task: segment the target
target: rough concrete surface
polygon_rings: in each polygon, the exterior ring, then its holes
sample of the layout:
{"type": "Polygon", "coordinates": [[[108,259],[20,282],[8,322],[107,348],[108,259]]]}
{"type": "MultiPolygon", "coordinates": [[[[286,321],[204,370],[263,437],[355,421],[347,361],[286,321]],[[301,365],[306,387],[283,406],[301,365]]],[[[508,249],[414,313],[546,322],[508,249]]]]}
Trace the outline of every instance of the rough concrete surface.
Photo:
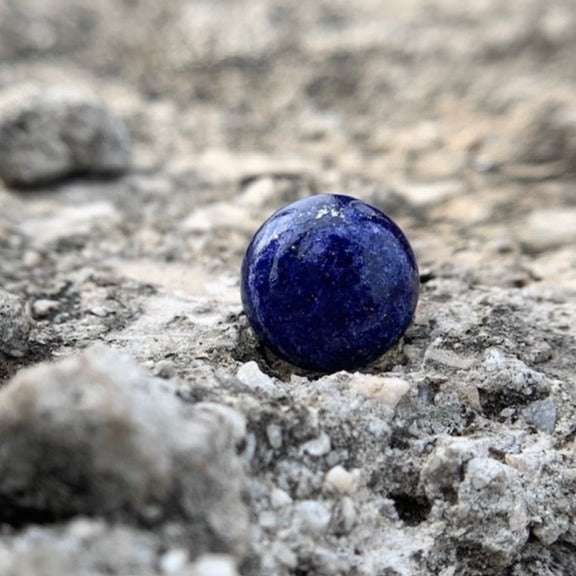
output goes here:
{"type": "Polygon", "coordinates": [[[570,576],[576,573],[576,75],[576,11],[572,0],[393,1],[359,0],[118,1],[0,0],[0,263],[0,574],[241,576],[570,576]],[[265,218],[286,203],[319,192],[348,193],[379,206],[400,224],[414,247],[421,271],[421,296],[415,319],[399,346],[358,373],[310,374],[279,361],[257,343],[241,310],[238,285],[240,262],[251,236],[265,218]]]}

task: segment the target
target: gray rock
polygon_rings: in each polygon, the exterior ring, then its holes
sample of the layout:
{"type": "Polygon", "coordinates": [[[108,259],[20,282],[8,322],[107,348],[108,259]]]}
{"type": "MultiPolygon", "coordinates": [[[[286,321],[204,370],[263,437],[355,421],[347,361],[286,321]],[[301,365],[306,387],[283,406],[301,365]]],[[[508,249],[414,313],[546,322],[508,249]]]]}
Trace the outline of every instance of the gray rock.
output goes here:
{"type": "Polygon", "coordinates": [[[331,514],[327,507],[322,502],[311,500],[302,500],[296,507],[296,524],[302,528],[305,532],[316,533],[320,533],[326,530],[330,522],[331,514]]]}
{"type": "Polygon", "coordinates": [[[555,401],[551,398],[548,398],[543,400],[533,402],[522,411],[522,414],[526,422],[541,431],[551,434],[553,433],[556,425],[557,413],[557,409],[555,401]]]}
{"type": "Polygon", "coordinates": [[[472,458],[468,463],[465,477],[458,489],[458,503],[448,512],[451,521],[450,536],[459,545],[467,545],[470,549],[477,550],[484,564],[493,568],[507,566],[528,540],[528,528],[529,518],[522,487],[517,474],[512,468],[488,457],[472,458]]]}
{"type": "Polygon", "coordinates": [[[548,393],[549,381],[543,373],[528,367],[525,363],[511,355],[504,353],[501,349],[494,347],[486,350],[483,363],[484,377],[478,387],[489,394],[503,394],[518,393],[527,398],[541,396],[548,393]]]}
{"type": "Polygon", "coordinates": [[[161,382],[151,378],[130,359],[101,346],[96,346],[82,354],[53,365],[43,364],[20,372],[0,393],[0,520],[20,524],[32,519],[57,520],[81,514],[103,517],[132,523],[161,524],[166,521],[184,521],[192,555],[207,551],[225,551],[241,555],[245,549],[248,522],[246,509],[241,497],[243,487],[242,472],[235,450],[239,426],[232,426],[228,408],[224,417],[215,410],[202,409],[185,414],[177,398],[161,388],[161,382]]]}
{"type": "Polygon", "coordinates": [[[448,437],[443,439],[426,460],[420,474],[420,482],[426,494],[429,499],[454,499],[464,476],[464,468],[471,459],[478,456],[483,456],[487,454],[487,443],[463,438],[448,437]]]}
{"type": "Polygon", "coordinates": [[[0,289],[0,351],[12,356],[19,357],[23,356],[28,350],[28,340],[32,325],[32,320],[29,311],[27,303],[20,297],[0,289]]]}
{"type": "Polygon", "coordinates": [[[56,300],[43,298],[35,301],[32,305],[32,312],[36,318],[44,318],[57,311],[60,307],[60,303],[56,300]]]}
{"type": "Polygon", "coordinates": [[[128,131],[123,121],[110,113],[94,96],[76,88],[57,86],[30,85],[26,84],[4,91],[0,96],[0,179],[11,185],[35,185],[68,176],[75,173],[116,174],[126,171],[130,163],[131,147],[128,131]]]}

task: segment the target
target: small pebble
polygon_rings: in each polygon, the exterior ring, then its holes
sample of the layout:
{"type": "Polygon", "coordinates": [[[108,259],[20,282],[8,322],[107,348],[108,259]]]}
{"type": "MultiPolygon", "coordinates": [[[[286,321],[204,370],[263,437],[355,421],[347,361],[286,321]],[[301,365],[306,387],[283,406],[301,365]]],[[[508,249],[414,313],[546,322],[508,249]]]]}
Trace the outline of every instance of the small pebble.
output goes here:
{"type": "Polygon", "coordinates": [[[342,527],[346,533],[350,532],[356,522],[357,516],[356,508],[352,499],[348,496],[344,496],[341,501],[342,527]]]}
{"type": "Polygon", "coordinates": [[[56,300],[48,299],[40,299],[33,302],[32,307],[32,312],[34,317],[39,318],[43,318],[47,316],[51,313],[57,311],[60,307],[60,302],[56,300]]]}
{"type": "Polygon", "coordinates": [[[283,442],[282,431],[281,427],[275,424],[269,424],[266,429],[266,435],[269,443],[271,447],[277,450],[281,448],[283,442]]]}
{"type": "Polygon", "coordinates": [[[330,438],[327,434],[323,433],[320,436],[303,444],[301,448],[303,452],[304,452],[314,457],[320,457],[325,455],[329,453],[331,449],[331,442],[330,438]]]}
{"type": "Polygon", "coordinates": [[[297,568],[298,562],[298,558],[296,554],[286,545],[282,542],[276,541],[273,545],[272,552],[279,563],[289,569],[293,570],[297,568]]]}
{"type": "Polygon", "coordinates": [[[197,559],[192,566],[192,576],[238,576],[238,573],[235,560],[231,556],[224,554],[204,554],[197,559]]]}
{"type": "Polygon", "coordinates": [[[154,374],[160,378],[167,379],[174,377],[176,373],[176,369],[173,361],[168,359],[164,359],[155,364],[154,370],[154,374]]]}
{"type": "Polygon", "coordinates": [[[534,343],[528,353],[528,359],[532,362],[537,364],[545,362],[549,360],[553,357],[553,350],[551,346],[544,341],[534,343]]]}
{"type": "Polygon", "coordinates": [[[238,370],[237,377],[242,383],[252,389],[259,390],[275,396],[279,393],[279,391],[272,378],[261,371],[258,365],[255,361],[249,361],[241,366],[238,370]]]}
{"type": "Polygon", "coordinates": [[[516,409],[511,407],[508,407],[503,409],[500,413],[500,417],[506,419],[511,418],[516,413],[516,409]]]}
{"type": "Polygon", "coordinates": [[[22,259],[22,263],[24,267],[29,268],[34,268],[40,265],[42,261],[42,257],[39,252],[31,250],[27,250],[23,255],[22,259]]]}
{"type": "Polygon", "coordinates": [[[327,472],[325,479],[325,484],[329,487],[334,489],[341,494],[347,494],[352,490],[358,477],[353,473],[348,471],[341,465],[336,465],[327,472]]]}
{"type": "Polygon", "coordinates": [[[29,336],[32,326],[32,321],[26,301],[20,297],[0,289],[0,351],[15,357],[20,357],[24,356],[28,349],[28,344],[29,336]]]}
{"type": "Polygon", "coordinates": [[[466,355],[461,355],[456,353],[451,350],[443,349],[438,348],[432,345],[426,350],[425,357],[425,361],[433,361],[442,365],[459,370],[468,370],[475,364],[476,360],[474,357],[466,355]]]}
{"type": "Polygon", "coordinates": [[[110,313],[111,311],[107,308],[103,306],[95,306],[91,308],[90,307],[89,312],[93,315],[102,318],[107,317],[110,313]]]}
{"type": "Polygon", "coordinates": [[[277,526],[278,520],[277,514],[269,510],[265,510],[260,514],[259,519],[259,525],[264,529],[269,529],[267,530],[273,529],[277,526]]]}
{"type": "Polygon", "coordinates": [[[298,503],[296,507],[296,518],[297,522],[302,529],[311,533],[321,533],[326,530],[330,522],[331,514],[325,505],[320,502],[313,500],[305,500],[298,503]]]}
{"type": "Polygon", "coordinates": [[[271,506],[274,508],[281,508],[288,505],[292,503],[293,501],[289,494],[285,491],[279,488],[274,488],[271,493],[270,500],[271,506]]]}
{"type": "Polygon", "coordinates": [[[557,413],[557,409],[555,401],[551,398],[548,398],[543,400],[533,402],[522,411],[522,414],[526,422],[541,431],[549,434],[553,433],[556,425],[557,413]]]}
{"type": "Polygon", "coordinates": [[[375,417],[368,422],[366,426],[366,431],[376,440],[384,441],[386,439],[390,437],[391,431],[389,423],[381,418],[377,418],[375,417]]]}
{"type": "Polygon", "coordinates": [[[188,563],[189,557],[187,550],[180,548],[175,548],[169,550],[161,556],[159,564],[163,575],[170,576],[179,574],[186,565],[188,563]]]}
{"type": "Polygon", "coordinates": [[[404,379],[397,377],[384,377],[355,373],[350,383],[351,388],[360,394],[371,398],[394,409],[402,397],[407,393],[410,388],[409,383],[404,379]]]}

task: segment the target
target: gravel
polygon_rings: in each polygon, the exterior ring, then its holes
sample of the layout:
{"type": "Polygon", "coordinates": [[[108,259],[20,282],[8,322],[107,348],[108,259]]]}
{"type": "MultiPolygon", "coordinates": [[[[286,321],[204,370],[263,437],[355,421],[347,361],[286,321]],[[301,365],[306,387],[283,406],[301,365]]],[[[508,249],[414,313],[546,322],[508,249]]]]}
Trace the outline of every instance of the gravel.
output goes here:
{"type": "Polygon", "coordinates": [[[4,353],[16,357],[22,357],[28,350],[29,337],[32,326],[32,320],[27,302],[23,298],[0,289],[0,353],[4,353]]]}

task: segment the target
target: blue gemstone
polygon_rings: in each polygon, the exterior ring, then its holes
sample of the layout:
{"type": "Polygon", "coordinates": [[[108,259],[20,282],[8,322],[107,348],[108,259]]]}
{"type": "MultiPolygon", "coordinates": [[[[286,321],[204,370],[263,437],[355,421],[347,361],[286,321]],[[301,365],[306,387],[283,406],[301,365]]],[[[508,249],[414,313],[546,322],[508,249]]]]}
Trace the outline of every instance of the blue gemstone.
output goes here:
{"type": "Polygon", "coordinates": [[[323,194],[309,197],[286,206],[271,216],[255,234],[246,252],[242,267],[241,292],[244,310],[252,327],[260,341],[282,358],[299,367],[324,372],[359,368],[370,363],[395,344],[404,333],[412,320],[418,299],[419,275],[413,252],[400,228],[381,211],[361,201],[348,196],[323,194]]]}

